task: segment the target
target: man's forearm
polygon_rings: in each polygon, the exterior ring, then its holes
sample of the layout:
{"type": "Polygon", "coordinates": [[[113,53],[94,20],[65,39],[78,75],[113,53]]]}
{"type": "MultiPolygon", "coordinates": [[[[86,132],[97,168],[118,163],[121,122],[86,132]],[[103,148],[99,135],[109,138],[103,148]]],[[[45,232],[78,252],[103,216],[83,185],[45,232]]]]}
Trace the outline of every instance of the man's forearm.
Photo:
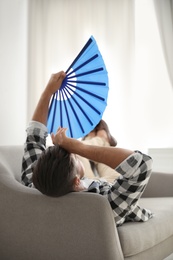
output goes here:
{"type": "Polygon", "coordinates": [[[125,149],[112,147],[104,147],[88,145],[81,142],[79,140],[71,139],[72,140],[68,140],[69,144],[65,147],[63,147],[69,151],[69,152],[80,155],[81,156],[91,160],[94,161],[106,164],[107,165],[114,169],[123,161],[129,156],[133,153],[133,151],[125,149]]]}
{"type": "Polygon", "coordinates": [[[54,75],[53,73],[44,91],[41,96],[34,113],[32,119],[34,121],[40,122],[41,123],[45,125],[47,124],[48,110],[49,104],[51,97],[60,87],[64,78],[65,78],[66,74],[62,71],[59,72],[55,74],[54,75]]]}
{"type": "Polygon", "coordinates": [[[33,121],[36,121],[41,123],[45,125],[47,124],[48,109],[49,105],[50,99],[52,95],[51,93],[45,90],[42,94],[39,101],[32,118],[33,121]]]}
{"type": "Polygon", "coordinates": [[[67,128],[62,128],[60,127],[55,135],[53,133],[52,136],[52,140],[55,145],[59,145],[71,153],[77,154],[93,161],[103,163],[113,168],[114,169],[123,161],[129,156],[134,153],[133,151],[121,148],[105,147],[89,145],[85,144],[82,142],[78,140],[72,138],[68,138],[65,133],[66,133],[67,128]]]}

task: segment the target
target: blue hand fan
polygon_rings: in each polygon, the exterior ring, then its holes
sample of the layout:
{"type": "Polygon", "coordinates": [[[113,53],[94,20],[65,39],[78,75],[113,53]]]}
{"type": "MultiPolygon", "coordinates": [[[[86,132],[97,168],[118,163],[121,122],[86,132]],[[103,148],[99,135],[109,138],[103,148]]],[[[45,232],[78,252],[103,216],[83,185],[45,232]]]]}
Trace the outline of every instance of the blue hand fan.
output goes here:
{"type": "Polygon", "coordinates": [[[107,104],[107,99],[109,87],[108,86],[108,76],[104,61],[93,36],[92,35],[78,55],[69,67],[66,72],[66,76],[62,83],[60,88],[53,96],[49,107],[48,120],[47,125],[49,133],[56,133],[59,126],[68,128],[67,132],[67,136],[74,138],[80,138],[88,134],[98,124],[101,119],[107,104]]]}

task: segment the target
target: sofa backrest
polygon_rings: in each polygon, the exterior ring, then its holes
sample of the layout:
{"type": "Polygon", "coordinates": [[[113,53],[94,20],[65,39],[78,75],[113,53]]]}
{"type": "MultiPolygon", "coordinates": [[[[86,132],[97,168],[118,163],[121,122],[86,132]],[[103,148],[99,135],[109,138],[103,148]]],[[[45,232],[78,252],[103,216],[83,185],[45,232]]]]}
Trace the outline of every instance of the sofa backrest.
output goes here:
{"type": "Polygon", "coordinates": [[[0,146],[0,173],[4,172],[8,172],[8,174],[10,174],[14,176],[14,178],[20,182],[21,176],[21,169],[23,150],[23,146],[0,146]]]}

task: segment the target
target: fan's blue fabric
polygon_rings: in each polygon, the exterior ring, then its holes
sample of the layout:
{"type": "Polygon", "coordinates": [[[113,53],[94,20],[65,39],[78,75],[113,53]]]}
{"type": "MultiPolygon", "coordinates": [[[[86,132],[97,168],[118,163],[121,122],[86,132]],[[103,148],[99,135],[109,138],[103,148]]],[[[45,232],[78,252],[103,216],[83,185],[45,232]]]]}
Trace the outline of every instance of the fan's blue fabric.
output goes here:
{"type": "Polygon", "coordinates": [[[51,103],[49,110],[48,121],[47,125],[49,133],[56,132],[59,126],[68,128],[67,133],[68,137],[78,138],[82,137],[88,134],[98,124],[101,119],[107,104],[108,89],[108,77],[106,68],[101,54],[99,50],[96,41],[92,35],[86,44],[73,62],[69,67],[66,72],[66,76],[59,91],[56,92],[53,97],[51,103]]]}

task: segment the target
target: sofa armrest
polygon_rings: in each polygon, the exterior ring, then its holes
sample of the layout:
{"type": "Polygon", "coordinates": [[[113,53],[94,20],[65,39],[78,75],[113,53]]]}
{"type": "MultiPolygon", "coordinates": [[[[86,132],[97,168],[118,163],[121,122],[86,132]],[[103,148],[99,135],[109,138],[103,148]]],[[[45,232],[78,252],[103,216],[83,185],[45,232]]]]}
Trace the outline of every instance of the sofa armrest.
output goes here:
{"type": "Polygon", "coordinates": [[[149,182],[143,194],[143,197],[173,197],[173,174],[169,173],[153,172],[151,175],[149,182]]]}
{"type": "Polygon", "coordinates": [[[1,257],[4,259],[11,259],[15,256],[16,259],[44,259],[42,260],[50,259],[55,260],[60,259],[64,260],[67,259],[84,260],[93,259],[98,260],[102,259],[113,260],[117,259],[122,260],[123,256],[118,234],[111,208],[106,198],[100,195],[86,192],[75,193],[75,192],[59,198],[51,198],[43,195],[35,189],[29,188],[22,185],[9,174],[0,172],[0,201],[1,209],[0,220],[1,240],[0,247],[1,257]]]}

